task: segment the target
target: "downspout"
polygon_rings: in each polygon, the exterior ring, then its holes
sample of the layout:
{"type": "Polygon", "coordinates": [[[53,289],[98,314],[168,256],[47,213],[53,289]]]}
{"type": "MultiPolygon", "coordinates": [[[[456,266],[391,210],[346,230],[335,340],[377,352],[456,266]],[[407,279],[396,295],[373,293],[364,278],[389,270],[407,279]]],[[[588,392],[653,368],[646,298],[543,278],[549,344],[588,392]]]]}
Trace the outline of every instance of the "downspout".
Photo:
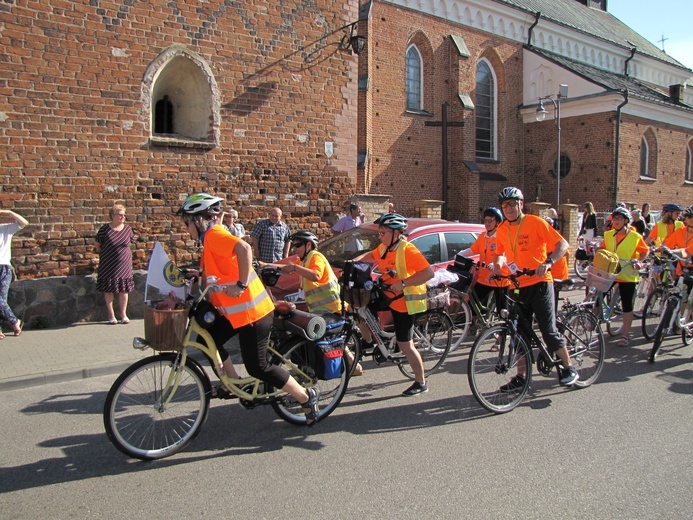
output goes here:
{"type": "Polygon", "coordinates": [[[528,32],[528,40],[527,44],[531,49],[532,45],[531,41],[532,39],[532,33],[534,28],[538,23],[542,14],[539,11],[535,13],[535,20],[533,24],[529,27],[528,32]]]}
{"type": "Polygon", "coordinates": [[[616,208],[618,201],[618,193],[619,185],[618,181],[619,173],[620,140],[621,120],[621,110],[629,101],[629,93],[627,89],[623,89],[621,92],[625,100],[617,108],[617,120],[616,135],[615,158],[614,187],[614,202],[613,207],[616,208]]]}
{"type": "Polygon", "coordinates": [[[627,78],[629,76],[628,67],[629,63],[633,58],[637,50],[637,46],[633,46],[631,49],[631,54],[629,58],[625,61],[624,66],[624,74],[627,78]]]}

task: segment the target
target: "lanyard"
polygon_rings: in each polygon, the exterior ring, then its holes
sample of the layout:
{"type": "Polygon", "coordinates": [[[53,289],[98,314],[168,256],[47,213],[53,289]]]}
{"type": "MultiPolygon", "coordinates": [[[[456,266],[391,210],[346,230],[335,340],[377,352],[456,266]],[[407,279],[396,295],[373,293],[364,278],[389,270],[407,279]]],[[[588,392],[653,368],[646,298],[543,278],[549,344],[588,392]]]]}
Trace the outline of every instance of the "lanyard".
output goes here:
{"type": "MultiPolygon", "coordinates": [[[[514,244],[511,244],[511,249],[513,253],[513,261],[515,261],[516,251],[518,243],[521,230],[523,224],[525,219],[525,214],[521,218],[517,231],[514,238],[514,244]]],[[[510,234],[510,228],[512,227],[509,223],[508,228],[508,243],[511,243],[510,234]]]]}

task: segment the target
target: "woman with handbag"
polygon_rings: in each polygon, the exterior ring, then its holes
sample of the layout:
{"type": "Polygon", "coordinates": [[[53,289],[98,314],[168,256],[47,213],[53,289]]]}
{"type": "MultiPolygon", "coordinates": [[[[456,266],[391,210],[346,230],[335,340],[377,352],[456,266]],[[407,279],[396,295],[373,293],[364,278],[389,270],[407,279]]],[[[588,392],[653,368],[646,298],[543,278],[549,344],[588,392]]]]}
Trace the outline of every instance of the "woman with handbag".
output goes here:
{"type": "Polygon", "coordinates": [[[594,238],[597,234],[597,227],[596,214],[592,202],[585,202],[585,211],[583,215],[582,225],[580,230],[579,235],[587,239],[590,238],[594,238]]]}

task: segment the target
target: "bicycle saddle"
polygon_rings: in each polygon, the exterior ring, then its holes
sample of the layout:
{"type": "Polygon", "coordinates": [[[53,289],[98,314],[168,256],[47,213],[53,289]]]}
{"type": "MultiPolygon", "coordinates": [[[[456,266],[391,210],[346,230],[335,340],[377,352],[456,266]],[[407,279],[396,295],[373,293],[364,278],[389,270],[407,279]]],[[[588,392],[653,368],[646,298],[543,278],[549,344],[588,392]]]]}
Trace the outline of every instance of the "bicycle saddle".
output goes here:
{"type": "Polygon", "coordinates": [[[288,315],[292,313],[296,310],[296,306],[294,303],[282,300],[275,302],[275,315],[288,315]]]}

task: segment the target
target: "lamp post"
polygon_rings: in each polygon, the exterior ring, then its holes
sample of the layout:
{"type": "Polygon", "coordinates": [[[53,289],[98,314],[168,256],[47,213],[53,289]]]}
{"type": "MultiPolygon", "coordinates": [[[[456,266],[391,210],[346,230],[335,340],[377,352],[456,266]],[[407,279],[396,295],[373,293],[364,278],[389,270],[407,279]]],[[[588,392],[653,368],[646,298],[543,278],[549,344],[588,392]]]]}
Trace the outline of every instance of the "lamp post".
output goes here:
{"type": "Polygon", "coordinates": [[[536,111],[536,119],[540,122],[545,120],[547,112],[544,106],[544,101],[551,101],[554,107],[554,119],[557,130],[557,155],[555,171],[557,188],[556,195],[556,211],[560,203],[560,189],[561,167],[561,119],[560,112],[561,100],[568,97],[568,86],[564,84],[559,84],[559,93],[555,96],[555,100],[552,96],[539,97],[539,105],[536,111]]]}

